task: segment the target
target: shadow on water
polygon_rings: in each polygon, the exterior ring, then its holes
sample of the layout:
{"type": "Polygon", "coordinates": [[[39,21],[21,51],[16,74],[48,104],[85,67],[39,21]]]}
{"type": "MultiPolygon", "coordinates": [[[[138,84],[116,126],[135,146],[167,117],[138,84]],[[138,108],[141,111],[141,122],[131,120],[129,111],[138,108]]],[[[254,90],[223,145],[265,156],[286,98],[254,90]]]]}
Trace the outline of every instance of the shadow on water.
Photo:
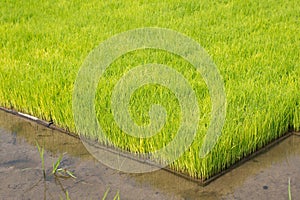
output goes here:
{"type": "Polygon", "coordinates": [[[108,168],[94,159],[87,151],[79,139],[43,126],[33,122],[5,112],[0,110],[0,199],[55,199],[64,198],[67,190],[71,199],[101,199],[106,191],[110,188],[107,199],[113,199],[119,190],[121,199],[247,199],[288,199],[288,179],[291,178],[291,192],[294,197],[300,196],[300,147],[300,137],[295,134],[286,139],[274,147],[222,176],[205,187],[201,187],[196,183],[177,176],[163,170],[142,174],[127,174],[108,168]],[[60,155],[64,155],[60,166],[73,172],[77,178],[60,178],[52,175],[52,166],[60,155]],[[46,179],[44,179],[38,150],[36,146],[36,141],[46,149],[44,157],[45,163],[46,179]]]}

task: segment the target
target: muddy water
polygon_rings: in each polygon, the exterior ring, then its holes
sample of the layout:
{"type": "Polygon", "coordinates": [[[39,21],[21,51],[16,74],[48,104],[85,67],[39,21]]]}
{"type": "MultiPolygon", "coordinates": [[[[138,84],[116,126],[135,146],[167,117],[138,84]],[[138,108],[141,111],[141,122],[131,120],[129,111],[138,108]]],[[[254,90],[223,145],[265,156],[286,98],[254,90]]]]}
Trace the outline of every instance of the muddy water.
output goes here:
{"type": "Polygon", "coordinates": [[[144,174],[126,174],[110,169],[93,159],[78,139],[50,129],[19,117],[0,111],[0,199],[58,199],[65,196],[67,190],[71,199],[102,199],[104,193],[110,188],[107,199],[112,199],[119,191],[120,199],[246,199],[288,199],[288,178],[290,178],[292,195],[296,200],[300,195],[300,151],[300,137],[295,134],[285,140],[276,146],[226,174],[205,187],[201,187],[196,183],[174,175],[163,170],[144,174]],[[63,157],[61,167],[73,172],[77,179],[57,177],[51,174],[52,163],[56,161],[61,153],[63,157]],[[45,148],[45,161],[46,179],[44,179],[39,154],[36,145],[36,141],[45,148]]]}

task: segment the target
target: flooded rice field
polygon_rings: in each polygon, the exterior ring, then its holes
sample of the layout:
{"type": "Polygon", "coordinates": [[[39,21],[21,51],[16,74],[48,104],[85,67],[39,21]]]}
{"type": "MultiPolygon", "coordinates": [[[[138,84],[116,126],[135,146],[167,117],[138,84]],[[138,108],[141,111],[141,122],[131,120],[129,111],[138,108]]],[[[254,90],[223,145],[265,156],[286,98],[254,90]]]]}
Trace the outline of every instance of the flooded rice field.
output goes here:
{"type": "Polygon", "coordinates": [[[182,178],[164,170],[159,170],[154,172],[142,174],[128,174],[113,170],[94,159],[88,152],[78,138],[56,131],[23,118],[5,112],[0,109],[0,199],[66,199],[66,192],[71,199],[102,199],[106,191],[108,200],[118,196],[122,199],[180,199],[184,200],[201,199],[288,199],[288,183],[290,178],[292,198],[297,199],[300,195],[300,137],[295,133],[280,143],[220,177],[204,187],[195,182],[182,178]],[[64,156],[59,166],[72,172],[78,178],[68,178],[52,175],[52,164],[56,162],[60,155],[64,156]],[[46,177],[44,179],[40,155],[36,143],[45,148],[44,156],[46,177]]]}

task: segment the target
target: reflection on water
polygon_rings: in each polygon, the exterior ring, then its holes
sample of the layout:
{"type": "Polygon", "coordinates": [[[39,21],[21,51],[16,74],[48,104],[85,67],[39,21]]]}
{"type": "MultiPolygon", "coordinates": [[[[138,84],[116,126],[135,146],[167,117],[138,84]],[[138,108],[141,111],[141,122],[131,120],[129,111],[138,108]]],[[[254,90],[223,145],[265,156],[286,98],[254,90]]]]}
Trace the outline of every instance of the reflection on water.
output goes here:
{"type": "Polygon", "coordinates": [[[125,174],[111,169],[96,161],[86,150],[79,139],[45,127],[19,117],[0,111],[0,193],[1,199],[58,199],[65,196],[66,190],[70,195],[71,199],[101,199],[107,189],[111,188],[107,199],[112,199],[119,190],[121,199],[288,199],[288,178],[291,178],[291,190],[294,197],[300,196],[300,147],[300,137],[295,135],[286,139],[278,145],[219,178],[204,188],[197,184],[162,170],[144,174],[125,174]],[[62,179],[51,175],[52,165],[62,153],[64,155],[60,166],[70,170],[76,175],[77,179],[62,179]],[[47,177],[43,180],[41,161],[36,145],[36,141],[45,148],[45,165],[47,177]]]}

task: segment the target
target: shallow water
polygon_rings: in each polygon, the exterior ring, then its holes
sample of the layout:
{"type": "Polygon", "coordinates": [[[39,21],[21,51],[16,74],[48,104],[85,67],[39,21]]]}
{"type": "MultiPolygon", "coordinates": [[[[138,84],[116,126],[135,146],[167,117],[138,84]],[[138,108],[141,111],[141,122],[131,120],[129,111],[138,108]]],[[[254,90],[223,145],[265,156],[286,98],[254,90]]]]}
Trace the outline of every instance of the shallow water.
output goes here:
{"type": "Polygon", "coordinates": [[[288,181],[290,177],[293,200],[300,196],[300,147],[300,136],[293,135],[274,147],[242,165],[236,168],[204,187],[168,172],[161,170],[155,172],[143,174],[127,174],[108,168],[94,159],[86,150],[81,141],[73,137],[37,124],[31,121],[0,111],[0,199],[58,199],[65,196],[67,190],[71,199],[101,199],[106,190],[110,188],[107,199],[112,199],[119,192],[121,199],[238,199],[288,199],[288,181]],[[72,171],[77,178],[75,179],[70,178],[66,179],[57,177],[51,174],[52,163],[56,161],[61,154],[63,154],[62,167],[72,171]],[[39,154],[36,145],[36,141],[46,149],[45,156],[46,179],[44,179],[39,154]]]}

